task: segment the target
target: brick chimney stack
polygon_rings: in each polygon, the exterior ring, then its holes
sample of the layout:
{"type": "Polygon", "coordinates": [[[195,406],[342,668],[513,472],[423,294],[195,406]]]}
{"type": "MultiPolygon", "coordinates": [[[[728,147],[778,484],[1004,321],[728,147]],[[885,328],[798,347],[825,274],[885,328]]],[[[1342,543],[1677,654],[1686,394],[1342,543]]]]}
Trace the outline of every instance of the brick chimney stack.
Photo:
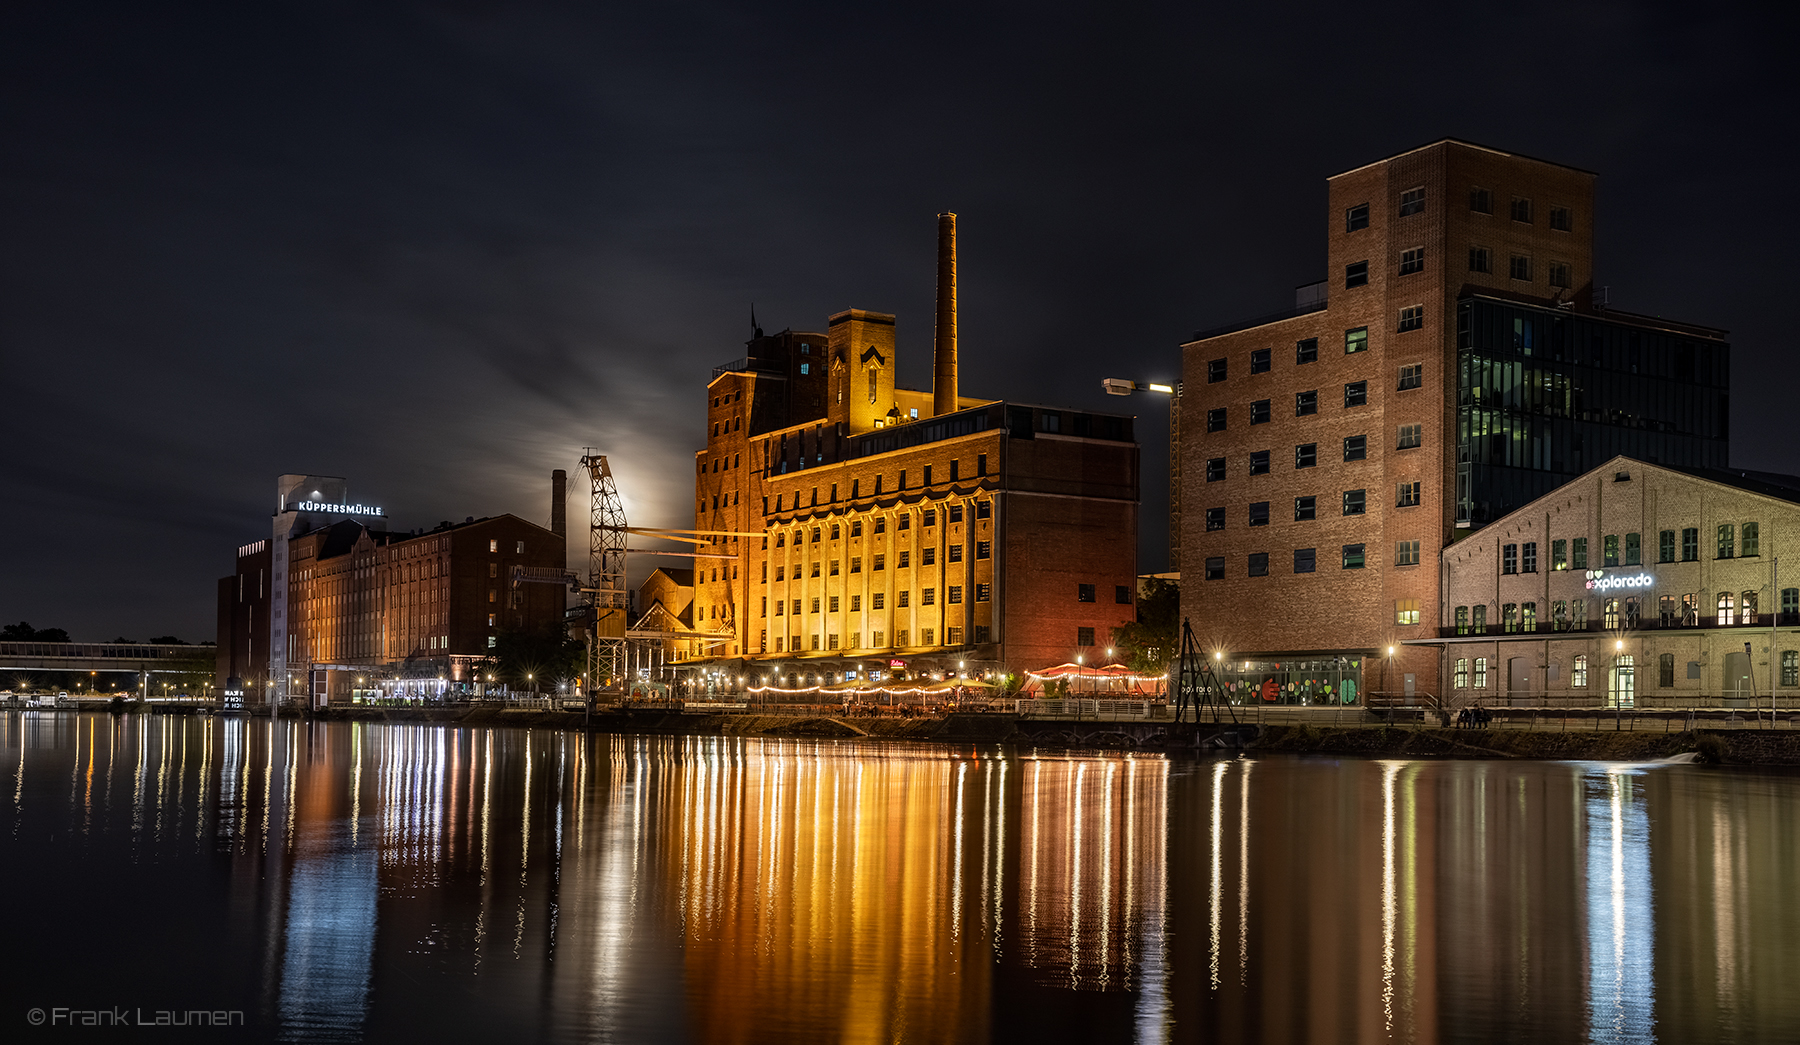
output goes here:
{"type": "Polygon", "coordinates": [[[565,470],[557,469],[552,473],[551,531],[566,541],[566,495],[567,479],[565,470]]]}
{"type": "Polygon", "coordinates": [[[956,214],[942,213],[937,216],[938,236],[937,305],[934,356],[933,415],[944,415],[955,411],[958,407],[956,256],[956,214]]]}

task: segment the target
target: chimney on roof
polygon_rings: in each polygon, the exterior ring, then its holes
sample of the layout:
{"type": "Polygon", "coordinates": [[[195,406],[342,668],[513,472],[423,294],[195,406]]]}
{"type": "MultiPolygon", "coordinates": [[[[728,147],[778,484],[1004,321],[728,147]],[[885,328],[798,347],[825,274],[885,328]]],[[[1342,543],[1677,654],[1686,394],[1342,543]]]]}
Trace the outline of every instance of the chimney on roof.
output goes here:
{"type": "Polygon", "coordinates": [[[933,415],[943,415],[956,411],[958,402],[956,263],[956,214],[947,212],[938,214],[938,249],[936,323],[934,356],[933,415]]]}
{"type": "Polygon", "coordinates": [[[565,469],[553,470],[552,477],[551,528],[555,535],[566,540],[566,494],[567,478],[565,469]]]}

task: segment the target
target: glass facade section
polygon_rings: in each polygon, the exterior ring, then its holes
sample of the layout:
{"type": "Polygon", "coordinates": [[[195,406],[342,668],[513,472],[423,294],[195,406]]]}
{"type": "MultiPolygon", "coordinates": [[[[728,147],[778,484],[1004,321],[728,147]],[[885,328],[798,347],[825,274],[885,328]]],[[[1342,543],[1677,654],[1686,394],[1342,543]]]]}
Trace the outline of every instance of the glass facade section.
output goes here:
{"type": "Polygon", "coordinates": [[[1215,671],[1230,703],[1238,705],[1314,705],[1341,706],[1361,703],[1363,657],[1340,657],[1283,661],[1226,661],[1215,671]]]}
{"type": "Polygon", "coordinates": [[[1675,467],[1725,468],[1729,402],[1729,344],[1698,335],[1635,326],[1598,315],[1581,315],[1482,298],[1468,298],[1458,302],[1457,449],[1457,522],[1480,525],[1520,506],[1618,454],[1675,467]]]}

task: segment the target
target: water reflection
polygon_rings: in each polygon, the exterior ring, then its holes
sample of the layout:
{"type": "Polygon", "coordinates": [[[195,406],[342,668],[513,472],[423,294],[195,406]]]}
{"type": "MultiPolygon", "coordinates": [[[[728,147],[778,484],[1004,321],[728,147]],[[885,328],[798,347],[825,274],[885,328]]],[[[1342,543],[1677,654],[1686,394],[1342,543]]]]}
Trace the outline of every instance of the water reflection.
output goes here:
{"type": "Polygon", "coordinates": [[[997,750],[714,738],[578,737],[541,731],[17,713],[0,715],[12,810],[4,845],[5,884],[51,895],[22,914],[21,936],[44,950],[6,989],[31,1005],[67,986],[52,970],[83,963],[109,998],[244,1009],[268,1039],[883,1040],[1609,1041],[1777,1039],[1800,1023],[1793,993],[1800,908],[1785,901],[1799,860],[1795,777],[1683,767],[1290,760],[1191,762],[1139,757],[1021,757],[997,750]]]}

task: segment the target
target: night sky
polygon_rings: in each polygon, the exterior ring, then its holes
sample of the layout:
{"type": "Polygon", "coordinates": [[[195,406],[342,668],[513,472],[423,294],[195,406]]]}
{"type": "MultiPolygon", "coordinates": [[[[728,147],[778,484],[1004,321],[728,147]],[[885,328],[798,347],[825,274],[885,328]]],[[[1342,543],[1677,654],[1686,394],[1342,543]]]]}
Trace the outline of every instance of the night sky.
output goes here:
{"type": "Polygon", "coordinates": [[[958,212],[963,394],[1139,413],[1145,476],[1141,568],[1166,561],[1166,404],[1101,394],[1103,376],[1171,380],[1190,332],[1290,306],[1293,286],[1323,278],[1326,176],[1447,136],[1599,171],[1597,272],[1615,307],[1728,328],[1734,348],[1733,464],[1800,473],[1791,430],[1792,334],[1777,322],[1794,297],[1794,87],[1786,74],[1788,30],[1728,5],[1084,5],[536,5],[469,4],[10,5],[0,19],[0,506],[0,620],[67,629],[76,640],[214,637],[214,590],[240,543],[266,536],[280,472],[346,475],[353,499],[385,506],[396,528],[509,512],[547,524],[550,470],[575,467],[584,445],[608,453],[634,524],[691,526],[692,452],[702,445],[709,368],[742,355],[752,302],[762,327],[822,330],[829,314],[853,306],[897,313],[901,385],[929,388],[936,212],[958,212]]]}

